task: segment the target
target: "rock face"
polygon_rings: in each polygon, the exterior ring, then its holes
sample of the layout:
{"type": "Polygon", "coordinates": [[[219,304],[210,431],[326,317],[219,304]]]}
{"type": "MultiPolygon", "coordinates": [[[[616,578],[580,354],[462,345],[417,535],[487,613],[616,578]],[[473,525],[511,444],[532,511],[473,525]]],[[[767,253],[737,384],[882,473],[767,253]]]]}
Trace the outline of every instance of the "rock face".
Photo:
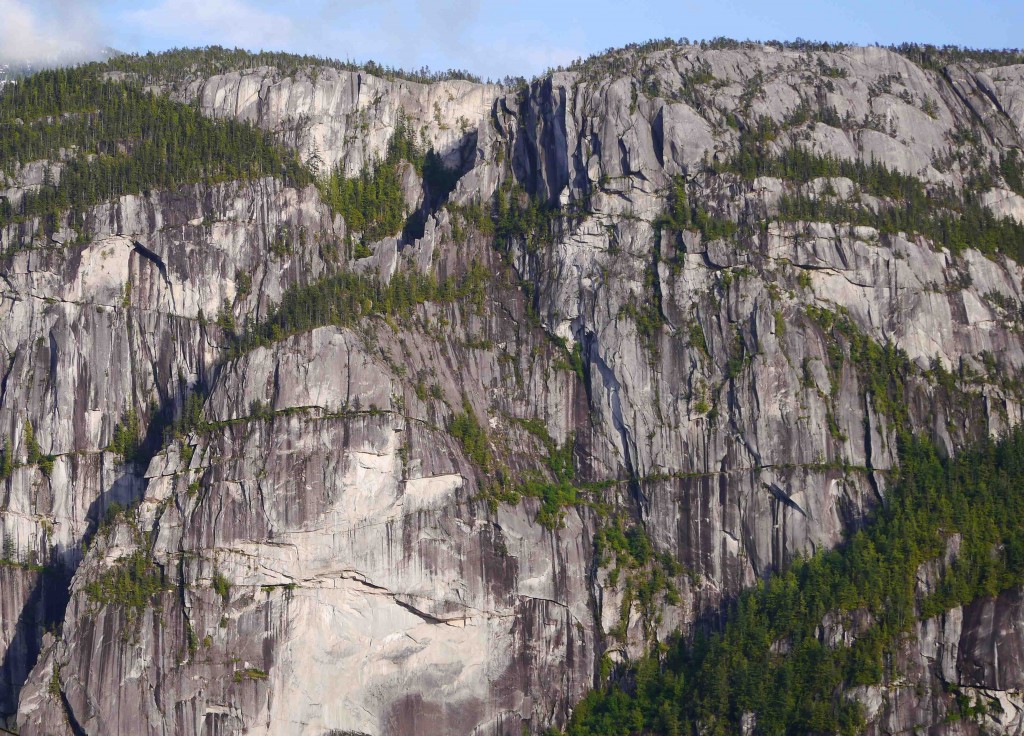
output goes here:
{"type": "MultiPolygon", "coordinates": [[[[53,465],[23,464],[4,482],[0,518],[6,563],[0,567],[0,715],[23,734],[257,733],[516,734],[560,725],[600,675],[602,657],[631,658],[801,553],[836,545],[883,497],[896,457],[896,416],[873,393],[871,367],[836,357],[837,334],[815,314],[841,315],[850,335],[905,351],[905,420],[948,450],[1021,422],[1023,268],[1005,257],[941,250],[920,236],[828,222],[775,221],[742,240],[661,227],[676,177],[686,177],[689,198],[723,222],[768,222],[794,192],[867,199],[848,178],[794,182],[712,176],[706,169],[738,150],[737,120],[771,119],[780,133],[766,144],[884,165],[960,192],[975,171],[1024,141],[1023,68],[924,70],[883,48],[812,52],[759,47],[714,50],[674,47],[601,58],[515,91],[458,81],[423,85],[328,69],[286,77],[273,68],[227,73],[173,91],[211,115],[238,117],[276,132],[313,162],[355,173],[383,151],[400,115],[463,174],[446,208],[428,213],[422,239],[380,241],[357,267],[388,279],[397,269],[459,278],[481,267],[489,274],[472,299],[424,304],[407,320],[370,312],[353,327],[324,326],[237,355],[218,315],[252,325],[287,292],[343,267],[327,246],[347,234],[312,188],[294,191],[271,179],[121,198],[89,212],[86,243],[21,250],[4,261],[0,340],[5,358],[0,425],[20,463],[28,459],[30,430],[53,465]],[[497,475],[551,477],[541,458],[566,445],[587,502],[562,508],[560,524],[543,523],[541,500],[494,495],[497,475]],[[511,237],[494,246],[468,213],[513,183],[556,212],[544,237],[511,237]],[[612,522],[636,529],[678,564],[646,603],[636,592],[657,561],[614,570],[595,550],[595,538],[612,522]],[[130,411],[155,430],[151,461],[128,464],[107,448],[130,411]],[[452,431],[454,416],[472,413],[487,431],[490,460],[480,463],[452,431]],[[113,581],[131,565],[159,582],[147,604],[126,603],[113,581]],[[160,434],[199,401],[204,421],[160,434]],[[280,232],[299,233],[285,253],[271,247],[280,232]],[[962,377],[955,391],[937,377],[945,370],[962,377]]],[[[1013,591],[921,623],[906,652],[906,680],[859,692],[875,732],[978,733],[975,720],[945,724],[953,686],[1003,706],[988,728],[1021,733],[1022,592],[1013,591]]],[[[995,179],[984,201],[999,215],[1021,218],[1021,199],[995,179]]],[[[0,232],[2,251],[24,234],[0,232]]],[[[31,171],[3,186],[33,186],[31,171]]]]}
{"type": "MultiPolygon", "coordinates": [[[[1021,629],[1024,624],[1024,602],[1021,589],[1006,592],[994,598],[976,600],[968,606],[952,609],[939,616],[919,622],[914,636],[908,638],[898,655],[897,669],[902,675],[879,686],[857,688],[852,693],[863,704],[869,724],[868,734],[911,733],[929,723],[932,732],[947,734],[1024,734],[1024,704],[1020,695],[1024,665],[1021,649],[1021,629]],[[966,718],[961,714],[972,709],[974,718],[966,718]]],[[[919,590],[935,589],[938,569],[922,569],[919,578],[919,590]]]]}
{"type": "Polygon", "coordinates": [[[462,165],[464,158],[472,153],[477,130],[491,112],[492,104],[503,88],[457,80],[423,84],[400,79],[386,80],[366,73],[317,68],[286,76],[273,66],[221,74],[167,91],[182,101],[195,102],[209,116],[242,119],[279,134],[284,140],[325,170],[338,166],[351,176],[383,155],[400,117],[413,127],[427,144],[446,153],[450,166],[462,165]]]}

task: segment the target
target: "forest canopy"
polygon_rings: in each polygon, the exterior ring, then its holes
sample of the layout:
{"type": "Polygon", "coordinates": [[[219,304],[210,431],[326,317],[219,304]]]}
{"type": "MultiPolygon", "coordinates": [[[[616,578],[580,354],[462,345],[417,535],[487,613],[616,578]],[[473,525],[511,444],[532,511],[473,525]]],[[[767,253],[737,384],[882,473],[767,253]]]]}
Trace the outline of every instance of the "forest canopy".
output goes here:
{"type": "MultiPolygon", "coordinates": [[[[725,611],[727,623],[717,631],[675,640],[663,656],[653,654],[631,665],[615,681],[587,696],[576,710],[566,732],[571,736],[618,736],[643,733],[723,735],[741,732],[741,721],[752,714],[755,734],[859,733],[864,723],[860,705],[845,691],[851,687],[881,683],[883,676],[895,676],[896,654],[917,621],[1024,584],[1024,429],[1017,428],[1000,441],[989,440],[951,460],[943,458],[929,441],[904,434],[900,441],[900,469],[885,501],[866,528],[853,534],[840,548],[803,559],[744,594],[725,611]],[[919,566],[944,555],[955,534],[961,542],[953,563],[947,565],[934,594],[922,596],[916,587],[919,566]],[[851,646],[827,644],[821,634],[822,621],[830,614],[836,621],[869,621],[851,646]]],[[[973,704],[957,701],[961,718],[970,716],[973,704]]]]}
{"type": "Polygon", "coordinates": [[[453,69],[433,71],[425,67],[415,70],[408,70],[379,64],[371,60],[364,63],[360,63],[319,56],[267,51],[256,52],[214,45],[196,48],[178,48],[158,53],[134,54],[119,54],[95,66],[107,71],[116,71],[138,75],[145,84],[160,83],[175,84],[233,71],[275,66],[283,75],[292,76],[301,71],[310,72],[317,67],[356,72],[362,71],[386,79],[401,79],[422,83],[455,80],[481,82],[480,78],[464,70],[453,69]]]}
{"type": "Polygon", "coordinates": [[[200,182],[209,183],[274,176],[298,187],[312,182],[312,175],[295,154],[273,140],[268,134],[243,122],[205,118],[196,108],[178,103],[130,84],[104,79],[89,67],[45,71],[0,89],[0,171],[12,176],[23,163],[44,160],[59,162],[59,172],[54,173],[49,166],[41,188],[27,191],[18,202],[0,198],[0,225],[41,216],[50,231],[54,230],[59,216],[70,209],[72,225],[78,223],[86,207],[124,195],[200,182]]]}

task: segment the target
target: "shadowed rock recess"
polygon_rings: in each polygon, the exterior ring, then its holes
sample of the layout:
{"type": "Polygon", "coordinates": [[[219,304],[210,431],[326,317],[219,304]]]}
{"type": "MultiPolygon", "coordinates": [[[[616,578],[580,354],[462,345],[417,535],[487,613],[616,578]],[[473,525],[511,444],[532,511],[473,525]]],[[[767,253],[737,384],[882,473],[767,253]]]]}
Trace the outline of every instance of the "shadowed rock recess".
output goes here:
{"type": "MultiPolygon", "coordinates": [[[[916,498],[897,469],[911,446],[940,466],[1021,424],[1024,379],[1024,57],[1009,53],[718,42],[694,45],[659,42],[609,52],[513,88],[445,75],[433,79],[296,57],[204,50],[128,58],[20,81],[0,89],[0,726],[25,734],[408,734],[773,733],[770,715],[744,695],[677,716],[615,722],[651,680],[650,657],[666,653],[663,672],[752,605],[741,590],[781,590],[791,564],[802,570],[862,530],[887,529],[886,498],[916,498]]],[[[908,558],[907,615],[879,629],[883,605],[846,597],[808,624],[816,647],[860,662],[823,696],[827,713],[788,732],[1024,734],[1024,549],[1005,518],[981,558],[999,560],[999,575],[964,577],[981,532],[955,514],[936,517],[936,543],[908,558]]],[[[762,643],[771,661],[796,657],[794,640],[772,634],[762,643]]]]}

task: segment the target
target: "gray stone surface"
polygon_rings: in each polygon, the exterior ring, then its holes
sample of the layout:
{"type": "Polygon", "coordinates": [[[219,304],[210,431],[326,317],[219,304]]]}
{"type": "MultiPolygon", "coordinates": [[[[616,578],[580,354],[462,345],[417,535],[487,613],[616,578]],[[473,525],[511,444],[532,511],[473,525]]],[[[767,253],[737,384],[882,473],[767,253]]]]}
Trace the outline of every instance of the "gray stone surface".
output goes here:
{"type": "MultiPolygon", "coordinates": [[[[656,233],[673,175],[687,175],[702,204],[724,217],[773,212],[792,185],[769,177],[726,185],[702,171],[739,145],[725,112],[786,122],[803,100],[834,107],[845,127],[804,123],[776,139],[846,159],[872,160],[959,190],[966,180],[952,137],[958,125],[977,124],[984,156],[995,157],[1022,136],[1021,68],[952,70],[948,79],[877,47],[813,54],[764,48],[712,51],[683,47],[653,53],[616,73],[558,72],[519,92],[461,82],[422,85],[327,69],[289,77],[265,68],[197,80],[173,94],[198,101],[205,113],[253,121],[351,174],[382,153],[400,113],[454,164],[468,168],[451,198],[458,205],[486,202],[512,176],[536,196],[567,209],[586,202],[586,217],[563,217],[550,245],[513,244],[504,256],[452,211],[430,212],[422,239],[381,241],[357,267],[387,277],[397,268],[459,275],[475,260],[493,273],[479,306],[427,304],[409,321],[366,316],[354,328],[322,327],[231,359],[215,316],[228,308],[239,325],[265,314],[289,286],[306,283],[339,266],[327,247],[346,233],[310,188],[299,192],[269,180],[123,198],[89,213],[89,243],[34,248],[11,257],[0,282],[0,348],[5,358],[0,429],[24,458],[23,429],[30,421],[45,452],[57,455],[51,474],[25,466],[3,483],[0,525],[18,560],[63,565],[75,578],[55,636],[42,634],[45,609],[38,576],[26,566],[0,567],[0,711],[25,734],[314,733],[518,734],[564,723],[576,701],[596,682],[602,656],[631,658],[801,553],[832,547],[882,499],[896,456],[893,421],[876,409],[854,364],[830,372],[829,339],[807,314],[809,305],[845,311],[860,333],[903,349],[914,366],[905,397],[911,423],[949,451],[1020,422],[1022,267],[970,251],[954,256],[915,236],[823,223],[773,224],[749,245],[656,233]],[[600,499],[683,564],[677,603],[659,597],[652,620],[595,559],[593,536],[608,520],[586,505],[569,508],[558,530],[537,524],[537,499],[492,507],[480,496],[489,480],[444,428],[465,399],[488,430],[494,456],[513,473],[542,470],[543,445],[512,418],[539,419],[559,445],[572,438],[579,481],[603,481],[600,499]],[[161,410],[173,415],[202,387],[209,428],[168,441],[145,468],[125,464],[105,449],[129,407],[151,424],[161,410]],[[85,587],[137,550],[154,560],[168,588],[139,615],[90,600],[85,587]],[[978,373],[966,397],[952,396],[923,372],[935,364],[978,373]],[[635,311],[650,305],[656,288],[664,325],[645,337],[635,311]],[[94,533],[113,500],[138,508],[94,533]],[[584,376],[576,376],[553,336],[580,350],[584,376]],[[290,254],[274,255],[270,245],[285,226],[295,234],[290,254]],[[711,73],[696,97],[686,89],[691,74],[711,73]],[[251,293],[239,294],[241,274],[251,277],[251,293]],[[213,581],[231,584],[223,599],[213,581]]],[[[1020,733],[1021,595],[1014,591],[922,623],[906,654],[906,680],[855,693],[866,705],[874,732],[976,733],[977,724],[945,724],[949,682],[1004,703],[995,731],[1020,733]]],[[[1000,186],[985,195],[996,214],[1021,217],[1020,198],[1000,186]]],[[[822,637],[848,643],[864,621],[824,620],[822,637]]],[[[806,183],[807,190],[854,197],[852,182],[841,179],[806,183]]],[[[404,186],[410,207],[422,205],[422,187],[412,179],[404,186]]],[[[3,186],[33,186],[29,174],[3,186]]],[[[0,232],[0,247],[23,235],[0,232]]]]}

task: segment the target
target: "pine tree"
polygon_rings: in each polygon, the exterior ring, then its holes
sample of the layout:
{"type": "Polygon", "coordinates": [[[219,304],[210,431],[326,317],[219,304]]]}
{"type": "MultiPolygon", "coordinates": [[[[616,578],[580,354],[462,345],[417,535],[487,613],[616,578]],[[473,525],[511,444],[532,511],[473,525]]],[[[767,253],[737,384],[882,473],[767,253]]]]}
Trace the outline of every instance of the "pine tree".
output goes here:
{"type": "Polygon", "coordinates": [[[42,456],[40,448],[35,438],[34,429],[30,420],[26,420],[23,431],[23,435],[26,452],[26,460],[27,464],[32,465],[38,464],[42,456]]]}
{"type": "Polygon", "coordinates": [[[9,478],[13,470],[13,464],[12,449],[9,440],[5,438],[3,444],[2,453],[0,453],[0,479],[4,479],[9,478]]]}

